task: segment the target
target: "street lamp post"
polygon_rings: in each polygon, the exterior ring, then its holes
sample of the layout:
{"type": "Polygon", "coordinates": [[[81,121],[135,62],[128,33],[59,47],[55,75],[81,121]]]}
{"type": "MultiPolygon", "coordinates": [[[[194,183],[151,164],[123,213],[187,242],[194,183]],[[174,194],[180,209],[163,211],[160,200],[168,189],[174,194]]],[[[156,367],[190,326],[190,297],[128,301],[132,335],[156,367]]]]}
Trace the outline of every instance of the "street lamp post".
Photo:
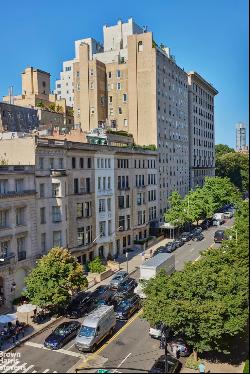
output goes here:
{"type": "Polygon", "coordinates": [[[168,357],[167,359],[168,351],[168,341],[167,343],[168,335],[168,330],[167,330],[165,325],[163,324],[162,323],[161,330],[161,335],[160,348],[165,350],[165,373],[168,373],[168,357]]]}

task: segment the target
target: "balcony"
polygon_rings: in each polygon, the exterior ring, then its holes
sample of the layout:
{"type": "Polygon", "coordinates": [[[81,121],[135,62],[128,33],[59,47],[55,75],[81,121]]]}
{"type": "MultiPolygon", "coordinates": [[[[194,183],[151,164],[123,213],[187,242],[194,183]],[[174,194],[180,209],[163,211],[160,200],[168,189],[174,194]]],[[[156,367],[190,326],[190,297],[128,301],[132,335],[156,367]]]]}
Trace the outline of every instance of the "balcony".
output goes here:
{"type": "Polygon", "coordinates": [[[55,177],[63,177],[67,176],[67,174],[66,169],[50,169],[50,176],[55,177]]]}
{"type": "Polygon", "coordinates": [[[15,255],[14,253],[10,253],[4,256],[5,257],[0,257],[0,268],[4,266],[10,265],[14,263],[15,259],[15,255]]]}
{"type": "Polygon", "coordinates": [[[0,193],[0,199],[9,198],[15,198],[21,196],[25,196],[34,195],[36,194],[36,190],[24,190],[22,191],[17,191],[19,192],[13,191],[8,191],[4,193],[0,193]]]}
{"type": "Polygon", "coordinates": [[[97,193],[100,197],[100,195],[103,196],[112,196],[113,194],[113,190],[111,189],[104,189],[106,190],[102,189],[104,190],[98,190],[97,193]]]}
{"type": "Polygon", "coordinates": [[[18,252],[18,261],[21,261],[26,260],[26,251],[22,251],[18,252]]]}

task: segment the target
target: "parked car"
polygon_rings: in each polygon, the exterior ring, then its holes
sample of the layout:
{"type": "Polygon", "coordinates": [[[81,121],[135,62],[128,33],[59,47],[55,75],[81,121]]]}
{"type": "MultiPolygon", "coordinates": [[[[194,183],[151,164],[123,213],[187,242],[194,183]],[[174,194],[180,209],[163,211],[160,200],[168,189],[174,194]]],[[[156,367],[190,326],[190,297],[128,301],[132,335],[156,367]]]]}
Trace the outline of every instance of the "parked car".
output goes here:
{"type": "Polygon", "coordinates": [[[158,323],[154,326],[151,326],[149,329],[149,333],[150,337],[154,338],[155,339],[161,339],[162,331],[163,328],[164,332],[168,334],[169,337],[172,333],[172,332],[169,328],[165,326],[162,328],[162,322],[158,323]]]}
{"type": "Polygon", "coordinates": [[[204,239],[204,235],[201,233],[194,235],[192,239],[194,241],[200,241],[204,239]]]}
{"type": "Polygon", "coordinates": [[[111,279],[110,286],[111,288],[116,289],[117,289],[117,288],[121,282],[122,282],[128,277],[128,273],[124,271],[120,271],[111,279]]]}
{"type": "Polygon", "coordinates": [[[223,230],[217,230],[214,235],[214,242],[217,243],[222,243],[224,239],[225,240],[226,240],[225,233],[225,231],[223,230]]]}
{"type": "Polygon", "coordinates": [[[132,278],[126,278],[123,282],[122,281],[118,287],[116,292],[121,294],[128,295],[132,293],[137,286],[137,282],[132,278]]]}
{"type": "Polygon", "coordinates": [[[94,299],[95,298],[90,299],[92,300],[92,310],[100,306],[105,305],[112,305],[112,302],[115,291],[109,288],[106,291],[101,294],[100,295],[100,296],[94,299]]]}
{"type": "Polygon", "coordinates": [[[134,313],[140,309],[141,305],[141,301],[139,296],[137,295],[133,295],[133,296],[127,299],[122,301],[115,307],[116,317],[117,319],[122,320],[126,320],[130,318],[133,314],[134,313]]]}
{"type": "Polygon", "coordinates": [[[175,238],[175,243],[177,248],[182,247],[180,246],[184,245],[184,240],[180,237],[176,239],[175,238]]]}
{"type": "Polygon", "coordinates": [[[81,325],[80,322],[76,321],[72,321],[70,322],[65,322],[61,324],[45,339],[44,346],[47,348],[54,350],[60,349],[72,339],[76,337],[81,325]]]}
{"type": "Polygon", "coordinates": [[[229,210],[230,211],[226,211],[224,214],[224,217],[230,219],[231,219],[234,215],[233,211],[229,210]]]}
{"type": "MultiPolygon", "coordinates": [[[[165,355],[162,355],[156,360],[153,366],[149,371],[149,373],[166,373],[165,368],[165,355]]],[[[175,373],[180,372],[181,366],[182,366],[180,361],[173,357],[169,355],[167,355],[168,369],[168,373],[175,373]]]]}
{"type": "Polygon", "coordinates": [[[191,232],[192,235],[194,236],[200,234],[203,230],[201,226],[198,226],[194,228],[191,232]]]}
{"type": "Polygon", "coordinates": [[[180,237],[181,237],[181,239],[185,242],[187,242],[191,240],[191,234],[188,232],[183,232],[180,237]]]}
{"type": "Polygon", "coordinates": [[[171,251],[168,246],[167,244],[166,246],[162,246],[157,249],[154,253],[153,256],[155,256],[160,253],[171,253],[171,251]]]}
{"type": "Polygon", "coordinates": [[[75,319],[79,318],[83,316],[90,311],[92,307],[91,305],[92,303],[90,293],[82,292],[80,292],[70,303],[67,307],[65,313],[66,317],[69,318],[75,319]]]}
{"type": "Polygon", "coordinates": [[[94,352],[101,341],[108,335],[113,334],[116,323],[116,320],[113,306],[102,306],[96,309],[85,318],[79,331],[76,338],[75,343],[76,348],[81,351],[89,351],[94,352]]]}
{"type": "Polygon", "coordinates": [[[169,345],[172,352],[175,345],[176,346],[178,350],[180,356],[185,357],[190,355],[191,351],[190,349],[183,338],[179,337],[177,337],[170,340],[169,345]]]}
{"type": "Polygon", "coordinates": [[[171,253],[175,251],[177,247],[175,243],[173,242],[171,242],[167,244],[165,250],[166,253],[171,253]]]}
{"type": "Polygon", "coordinates": [[[206,218],[201,224],[202,229],[205,230],[209,228],[213,224],[212,219],[208,218],[206,218]]]}

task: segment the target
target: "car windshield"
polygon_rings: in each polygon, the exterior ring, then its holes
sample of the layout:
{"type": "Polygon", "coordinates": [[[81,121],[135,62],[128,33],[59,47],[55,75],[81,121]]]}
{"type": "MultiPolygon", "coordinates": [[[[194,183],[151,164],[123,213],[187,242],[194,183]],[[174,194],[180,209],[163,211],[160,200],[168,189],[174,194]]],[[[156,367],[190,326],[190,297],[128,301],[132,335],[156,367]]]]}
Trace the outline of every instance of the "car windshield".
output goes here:
{"type": "Polygon", "coordinates": [[[87,326],[82,326],[79,332],[79,337],[91,337],[95,335],[95,328],[87,326]]]}
{"type": "Polygon", "coordinates": [[[118,306],[118,309],[121,310],[121,309],[125,309],[129,308],[130,305],[128,300],[124,300],[120,302],[118,306]]]}
{"type": "Polygon", "coordinates": [[[61,336],[62,336],[66,335],[67,331],[67,327],[65,326],[61,326],[60,328],[60,326],[54,330],[54,335],[61,336]]]}

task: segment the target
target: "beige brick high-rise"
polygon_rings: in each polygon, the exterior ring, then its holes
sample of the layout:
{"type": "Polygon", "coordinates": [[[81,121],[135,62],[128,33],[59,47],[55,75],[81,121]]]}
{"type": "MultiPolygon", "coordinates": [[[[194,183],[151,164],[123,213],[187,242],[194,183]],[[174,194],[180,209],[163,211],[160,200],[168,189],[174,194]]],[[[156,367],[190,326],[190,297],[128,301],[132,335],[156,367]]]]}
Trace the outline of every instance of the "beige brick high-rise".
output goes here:
{"type": "MultiPolygon", "coordinates": [[[[75,122],[85,131],[100,127],[109,127],[119,130],[125,130],[133,134],[136,144],[143,145],[154,144],[158,148],[160,221],[162,221],[164,213],[168,207],[168,197],[173,190],[177,190],[183,197],[194,183],[190,178],[193,167],[190,162],[190,124],[188,86],[189,88],[188,74],[176,64],[175,57],[170,54],[170,49],[162,45],[158,47],[153,38],[153,34],[135,24],[130,18],[126,24],[119,21],[117,25],[103,28],[104,36],[104,44],[103,51],[95,53],[91,47],[91,43],[87,40],[78,44],[77,55],[75,59],[73,77],[75,90],[74,99],[74,106],[75,122]]],[[[208,174],[214,174],[214,165],[208,174]]]]}

